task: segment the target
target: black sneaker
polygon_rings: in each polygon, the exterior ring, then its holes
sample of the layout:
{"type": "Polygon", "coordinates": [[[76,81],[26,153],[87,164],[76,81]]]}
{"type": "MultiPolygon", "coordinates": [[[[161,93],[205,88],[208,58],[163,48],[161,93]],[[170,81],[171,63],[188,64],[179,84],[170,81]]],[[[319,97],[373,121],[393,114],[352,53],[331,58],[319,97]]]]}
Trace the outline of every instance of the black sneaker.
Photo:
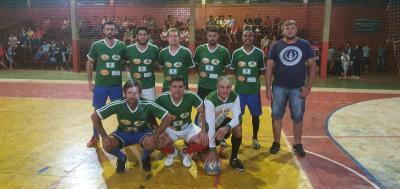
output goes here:
{"type": "Polygon", "coordinates": [[[151,162],[150,157],[149,157],[142,159],[142,169],[145,171],[150,171],[151,169],[151,162]]]}
{"type": "Polygon", "coordinates": [[[280,143],[276,142],[273,142],[272,146],[270,148],[269,152],[273,154],[277,154],[280,149],[280,143]]]}
{"type": "Polygon", "coordinates": [[[125,160],[117,159],[117,162],[116,173],[123,173],[125,172],[125,168],[126,158],[125,160]]]}
{"type": "Polygon", "coordinates": [[[238,171],[244,171],[244,167],[241,163],[239,159],[231,159],[230,161],[230,165],[235,169],[238,171]]]}
{"type": "Polygon", "coordinates": [[[307,154],[306,153],[303,148],[302,144],[296,144],[294,145],[293,146],[293,151],[300,156],[303,157],[307,154]]]}

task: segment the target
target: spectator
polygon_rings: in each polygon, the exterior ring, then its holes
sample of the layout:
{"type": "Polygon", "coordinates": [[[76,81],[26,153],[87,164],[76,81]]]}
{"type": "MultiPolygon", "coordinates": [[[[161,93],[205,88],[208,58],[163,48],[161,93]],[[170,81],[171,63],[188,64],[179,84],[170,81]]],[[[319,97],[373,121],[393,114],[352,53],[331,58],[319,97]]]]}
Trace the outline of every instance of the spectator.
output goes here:
{"type": "Polygon", "coordinates": [[[353,66],[354,70],[353,72],[353,76],[355,79],[359,79],[360,77],[361,68],[362,54],[362,50],[360,46],[358,45],[357,44],[353,50],[353,55],[352,53],[353,59],[353,66]]]}
{"type": "Polygon", "coordinates": [[[20,44],[24,46],[28,45],[27,44],[27,33],[24,28],[22,28],[19,35],[20,40],[20,44]]]}
{"type": "Polygon", "coordinates": [[[278,43],[277,37],[278,36],[274,35],[273,34],[272,39],[270,43],[270,47],[268,48],[270,48],[277,43],[278,43]]]}
{"type": "Polygon", "coordinates": [[[150,32],[150,34],[152,34],[156,33],[156,22],[154,18],[153,17],[149,17],[148,24],[148,28],[150,32]]]}
{"type": "Polygon", "coordinates": [[[225,20],[226,29],[225,34],[227,36],[229,36],[230,32],[231,29],[234,24],[235,20],[233,19],[231,15],[228,15],[228,16],[225,20]]]}
{"type": "Polygon", "coordinates": [[[163,29],[163,30],[160,35],[161,42],[160,43],[161,48],[166,47],[168,45],[167,38],[167,33],[168,29],[166,25],[163,29]]]}
{"type": "Polygon", "coordinates": [[[128,27],[125,33],[124,34],[123,38],[123,42],[128,45],[131,44],[135,43],[134,42],[134,32],[131,27],[128,27]]]}
{"type": "Polygon", "coordinates": [[[271,40],[269,39],[268,35],[265,35],[264,38],[262,38],[260,43],[260,47],[263,51],[265,56],[269,55],[268,54],[269,49],[271,40]]]}
{"type": "Polygon", "coordinates": [[[219,30],[219,33],[224,33],[221,31],[226,31],[226,27],[227,27],[224,16],[222,15],[221,15],[216,22],[216,24],[219,30]]]}
{"type": "Polygon", "coordinates": [[[167,30],[170,28],[174,27],[175,25],[175,19],[170,15],[168,15],[166,20],[164,20],[165,28],[166,26],[167,30]]]}
{"type": "Polygon", "coordinates": [[[6,63],[4,58],[6,53],[5,52],[5,51],[1,45],[0,46],[0,66],[4,69],[8,69],[8,67],[6,63]]]}
{"type": "Polygon", "coordinates": [[[269,34],[273,32],[272,31],[273,20],[269,18],[271,17],[267,16],[266,15],[266,19],[264,21],[264,25],[265,33],[269,34]]]}
{"type": "Polygon", "coordinates": [[[363,53],[363,57],[364,69],[364,73],[368,73],[368,71],[371,60],[370,53],[371,55],[371,48],[369,47],[369,43],[367,43],[362,49],[363,53]]]}
{"type": "Polygon", "coordinates": [[[180,35],[181,41],[181,43],[182,45],[187,47],[189,43],[190,37],[190,33],[188,28],[184,28],[180,35]]]}
{"type": "Polygon", "coordinates": [[[331,43],[329,45],[328,51],[328,55],[327,59],[328,63],[328,71],[329,73],[333,73],[334,72],[335,64],[335,57],[336,51],[334,47],[333,47],[331,43]]]}
{"type": "Polygon", "coordinates": [[[13,34],[9,34],[8,43],[8,45],[14,48],[17,47],[18,40],[16,36],[13,34]]]}
{"type": "Polygon", "coordinates": [[[13,68],[15,57],[15,55],[14,48],[10,46],[7,50],[6,53],[6,58],[9,64],[9,69],[12,70],[13,68]]]}
{"type": "Polygon", "coordinates": [[[236,21],[233,21],[231,26],[230,33],[228,37],[229,37],[230,42],[237,42],[237,36],[238,28],[235,22],[236,21]]]}
{"type": "Polygon", "coordinates": [[[47,16],[43,23],[43,24],[44,31],[48,31],[47,30],[50,26],[51,22],[50,18],[47,16]]]}
{"type": "Polygon", "coordinates": [[[246,18],[244,20],[243,31],[252,30],[253,32],[253,22],[251,18],[249,18],[249,15],[246,15],[246,18]]]}
{"type": "Polygon", "coordinates": [[[48,55],[48,54],[50,50],[50,44],[49,44],[45,41],[43,45],[42,45],[38,51],[35,56],[35,60],[41,60],[43,56],[44,55],[48,55]]]}
{"type": "Polygon", "coordinates": [[[347,72],[349,67],[350,61],[350,56],[348,55],[348,51],[344,50],[342,53],[341,60],[343,72],[343,75],[346,80],[347,77],[347,72]]]}
{"type": "Polygon", "coordinates": [[[29,27],[27,31],[27,42],[28,46],[32,46],[32,42],[34,34],[33,30],[29,27]]]}
{"type": "Polygon", "coordinates": [[[61,31],[62,32],[67,32],[70,24],[70,21],[68,17],[65,17],[62,24],[61,31]]]}
{"type": "Polygon", "coordinates": [[[385,55],[385,49],[382,45],[378,47],[377,52],[377,71],[380,72],[384,71],[385,55]]]}
{"type": "Polygon", "coordinates": [[[209,27],[215,27],[216,25],[216,21],[213,16],[214,15],[210,15],[208,20],[207,21],[206,25],[207,29],[209,27]]]}
{"type": "Polygon", "coordinates": [[[259,14],[256,14],[256,18],[254,20],[254,28],[256,32],[260,32],[262,28],[262,24],[263,24],[262,20],[259,14]]]}

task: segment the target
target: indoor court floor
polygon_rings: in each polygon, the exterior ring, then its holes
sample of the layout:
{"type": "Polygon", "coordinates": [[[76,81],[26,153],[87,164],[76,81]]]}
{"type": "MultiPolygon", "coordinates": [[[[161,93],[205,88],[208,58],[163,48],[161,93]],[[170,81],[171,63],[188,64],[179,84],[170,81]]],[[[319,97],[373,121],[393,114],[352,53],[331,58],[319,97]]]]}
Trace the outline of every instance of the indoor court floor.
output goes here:
{"type": "MultiPolygon", "coordinates": [[[[183,168],[180,155],[171,168],[164,167],[162,154],[158,152],[152,153],[152,169],[149,173],[142,170],[139,159],[141,150],[137,145],[126,149],[128,156],[127,171],[123,174],[115,174],[116,158],[104,152],[101,148],[86,148],[86,142],[91,136],[91,96],[84,81],[13,79],[0,79],[0,188],[175,188],[298,188],[400,188],[400,173],[399,158],[395,152],[400,146],[400,130],[396,124],[400,122],[400,90],[362,90],[315,88],[307,100],[303,138],[303,144],[308,153],[306,157],[297,157],[290,148],[293,137],[289,115],[285,116],[281,151],[275,156],[267,152],[272,142],[272,133],[269,102],[262,95],[263,107],[259,137],[262,147],[258,150],[253,149],[251,143],[251,116],[246,112],[243,120],[243,141],[239,155],[245,167],[245,172],[237,172],[227,164],[230,153],[230,139],[226,149],[220,150],[222,161],[222,174],[218,176],[208,176],[204,173],[202,161],[194,160],[191,168],[183,168]]],[[[115,116],[105,121],[105,127],[109,133],[115,128],[115,116]]],[[[180,142],[177,147],[183,147],[180,142]]]]}

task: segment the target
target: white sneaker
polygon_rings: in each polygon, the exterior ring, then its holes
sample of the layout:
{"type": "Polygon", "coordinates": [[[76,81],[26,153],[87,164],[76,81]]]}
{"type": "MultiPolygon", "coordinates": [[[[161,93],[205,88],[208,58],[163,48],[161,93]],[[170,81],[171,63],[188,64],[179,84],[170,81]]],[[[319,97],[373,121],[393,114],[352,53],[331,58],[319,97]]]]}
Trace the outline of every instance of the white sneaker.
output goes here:
{"type": "Polygon", "coordinates": [[[189,154],[187,154],[183,153],[183,161],[182,162],[184,166],[188,168],[191,167],[191,159],[189,154]]]}
{"type": "Polygon", "coordinates": [[[173,164],[174,160],[174,158],[177,154],[177,150],[175,149],[174,148],[174,153],[170,154],[167,155],[167,157],[164,162],[165,166],[169,167],[170,166],[173,164]]]}

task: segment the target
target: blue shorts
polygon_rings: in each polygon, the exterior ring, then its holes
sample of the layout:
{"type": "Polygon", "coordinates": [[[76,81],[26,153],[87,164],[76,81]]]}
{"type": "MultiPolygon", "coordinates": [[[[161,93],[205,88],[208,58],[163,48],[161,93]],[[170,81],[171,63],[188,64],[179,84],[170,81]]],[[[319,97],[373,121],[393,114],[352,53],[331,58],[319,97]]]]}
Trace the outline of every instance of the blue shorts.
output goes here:
{"type": "Polygon", "coordinates": [[[289,107],[291,115],[291,119],[296,123],[303,121],[303,117],[305,109],[305,99],[301,97],[301,88],[290,88],[282,87],[274,85],[272,88],[273,95],[273,99],[271,105],[272,113],[272,117],[274,120],[278,119],[282,119],[285,113],[287,102],[288,100],[289,102],[289,107]]]}
{"type": "Polygon", "coordinates": [[[259,93],[257,94],[239,94],[240,103],[242,115],[245,111],[245,106],[247,105],[249,109],[252,116],[259,116],[263,113],[262,112],[261,106],[262,108],[260,95],[259,93]]]}
{"type": "Polygon", "coordinates": [[[111,135],[115,136],[121,143],[119,148],[123,148],[134,144],[138,144],[142,142],[143,138],[148,135],[151,135],[152,133],[150,129],[145,129],[139,132],[126,132],[118,130],[114,131],[111,135]]]}
{"type": "Polygon", "coordinates": [[[107,87],[99,86],[95,86],[93,93],[93,104],[92,104],[95,109],[98,109],[102,107],[106,104],[107,98],[109,97],[111,101],[117,100],[122,98],[123,97],[122,92],[122,87],[119,85],[115,86],[107,87]]]}

